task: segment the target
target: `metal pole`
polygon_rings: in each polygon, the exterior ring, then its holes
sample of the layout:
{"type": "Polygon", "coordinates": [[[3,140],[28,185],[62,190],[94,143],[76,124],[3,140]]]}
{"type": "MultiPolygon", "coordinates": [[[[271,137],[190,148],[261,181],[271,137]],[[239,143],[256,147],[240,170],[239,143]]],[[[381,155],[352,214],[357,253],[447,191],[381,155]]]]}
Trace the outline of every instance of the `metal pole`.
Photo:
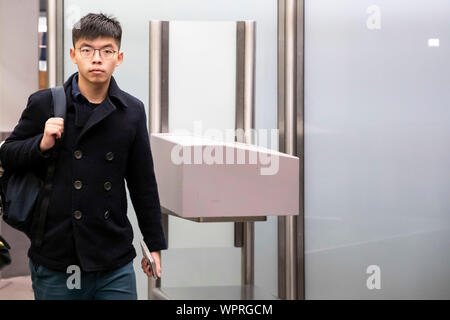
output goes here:
{"type": "Polygon", "coordinates": [[[278,218],[279,284],[279,294],[280,298],[289,300],[304,299],[304,232],[303,221],[304,217],[303,202],[303,192],[304,188],[303,175],[303,128],[303,34],[303,28],[299,29],[298,25],[303,22],[303,16],[304,0],[278,0],[279,40],[278,66],[279,70],[278,81],[278,125],[280,132],[279,149],[283,152],[301,157],[300,184],[300,216],[290,216],[278,218]]]}
{"type": "Polygon", "coordinates": [[[161,131],[161,58],[162,21],[150,21],[150,59],[149,63],[150,67],[150,77],[149,81],[150,87],[150,124],[150,133],[160,133],[161,131]]]}
{"type": "MultiPolygon", "coordinates": [[[[150,77],[149,81],[150,89],[149,93],[150,95],[150,123],[149,125],[150,133],[161,133],[161,81],[160,83],[161,75],[161,39],[162,21],[150,21],[150,59],[149,63],[150,69],[150,77]]],[[[149,277],[148,282],[148,299],[155,300],[156,298],[154,291],[155,288],[161,288],[161,280],[159,279],[155,280],[149,277]]],[[[162,267],[162,260],[161,265],[162,267]]]]}
{"type": "MultiPolygon", "coordinates": [[[[285,120],[285,152],[292,155],[295,154],[295,124],[294,120],[295,106],[295,43],[295,0],[286,0],[286,7],[285,34],[285,60],[286,64],[285,75],[285,120]]],[[[285,217],[286,257],[286,299],[292,300],[297,298],[297,273],[296,258],[297,254],[296,239],[296,217],[292,216],[285,217]]]]}
{"type": "MultiPolygon", "coordinates": [[[[150,45],[150,51],[149,64],[150,68],[149,91],[150,108],[149,127],[150,134],[155,133],[161,133],[168,132],[168,53],[169,31],[169,21],[150,21],[150,37],[149,41],[150,45]]],[[[159,290],[154,290],[161,287],[161,279],[154,280],[150,278],[148,281],[148,298],[152,300],[160,299],[164,294],[159,290]]],[[[168,214],[162,213],[162,223],[167,243],[168,241],[168,214]]],[[[161,266],[162,264],[162,256],[161,258],[161,266]]]]}
{"type": "MultiPolygon", "coordinates": [[[[236,87],[236,129],[240,129],[244,130],[245,136],[237,136],[237,141],[250,144],[254,143],[251,132],[254,128],[254,101],[255,67],[255,61],[256,21],[237,21],[237,40],[236,87]]],[[[242,246],[241,251],[241,282],[243,286],[254,284],[254,222],[241,222],[235,223],[235,246],[242,246]]]]}
{"type": "Polygon", "coordinates": [[[305,188],[304,183],[304,100],[304,39],[305,17],[304,19],[305,4],[304,0],[298,0],[296,9],[297,13],[296,20],[296,90],[296,119],[293,120],[296,121],[296,156],[300,157],[299,178],[299,215],[296,222],[297,260],[297,299],[305,300],[305,252],[304,203],[304,192],[305,188]]]}
{"type": "MultiPolygon", "coordinates": [[[[244,80],[244,118],[243,118],[245,137],[245,143],[251,144],[253,143],[251,134],[249,134],[254,127],[254,100],[255,66],[255,48],[256,38],[255,33],[256,25],[255,21],[245,21],[245,36],[244,71],[245,69],[244,80]]],[[[243,232],[242,265],[242,277],[241,279],[242,285],[254,285],[254,222],[244,222],[243,232]]]]}
{"type": "Polygon", "coordinates": [[[63,54],[63,48],[64,30],[63,26],[64,16],[64,1],[56,0],[47,0],[47,26],[48,24],[47,33],[47,87],[54,87],[58,85],[62,85],[64,81],[63,54]]]}

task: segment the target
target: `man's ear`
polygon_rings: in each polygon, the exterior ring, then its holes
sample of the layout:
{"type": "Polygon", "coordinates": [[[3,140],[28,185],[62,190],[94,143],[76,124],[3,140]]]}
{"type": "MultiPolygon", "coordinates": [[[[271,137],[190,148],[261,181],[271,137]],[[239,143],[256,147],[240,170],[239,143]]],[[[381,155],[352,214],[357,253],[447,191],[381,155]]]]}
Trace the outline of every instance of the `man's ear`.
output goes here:
{"type": "Polygon", "coordinates": [[[77,64],[77,58],[76,60],[75,50],[74,48],[70,48],[70,57],[73,63],[76,64],[77,64]]]}
{"type": "Polygon", "coordinates": [[[120,66],[123,62],[123,52],[119,52],[116,64],[116,67],[120,66]]]}

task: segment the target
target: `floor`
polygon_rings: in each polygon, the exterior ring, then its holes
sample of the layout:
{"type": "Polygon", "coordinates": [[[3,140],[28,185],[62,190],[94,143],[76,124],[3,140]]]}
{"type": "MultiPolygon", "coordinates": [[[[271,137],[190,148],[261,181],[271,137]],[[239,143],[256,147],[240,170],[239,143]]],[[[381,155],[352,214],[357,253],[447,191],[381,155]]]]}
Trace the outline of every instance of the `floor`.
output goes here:
{"type": "Polygon", "coordinates": [[[31,280],[31,276],[20,276],[22,277],[17,277],[4,279],[0,279],[0,300],[34,300],[34,294],[32,289],[31,280]]]}

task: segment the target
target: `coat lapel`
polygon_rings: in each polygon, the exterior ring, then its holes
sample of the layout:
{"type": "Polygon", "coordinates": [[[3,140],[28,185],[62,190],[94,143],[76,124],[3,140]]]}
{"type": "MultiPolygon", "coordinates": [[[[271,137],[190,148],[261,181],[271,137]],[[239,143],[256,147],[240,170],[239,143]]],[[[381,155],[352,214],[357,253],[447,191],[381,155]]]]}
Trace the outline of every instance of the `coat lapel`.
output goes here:
{"type": "Polygon", "coordinates": [[[77,145],[85,133],[94,126],[108,116],[113,112],[116,110],[116,106],[112,103],[108,96],[107,98],[106,96],[106,101],[94,109],[83,128],[81,132],[76,140],[75,145],[77,145]]]}

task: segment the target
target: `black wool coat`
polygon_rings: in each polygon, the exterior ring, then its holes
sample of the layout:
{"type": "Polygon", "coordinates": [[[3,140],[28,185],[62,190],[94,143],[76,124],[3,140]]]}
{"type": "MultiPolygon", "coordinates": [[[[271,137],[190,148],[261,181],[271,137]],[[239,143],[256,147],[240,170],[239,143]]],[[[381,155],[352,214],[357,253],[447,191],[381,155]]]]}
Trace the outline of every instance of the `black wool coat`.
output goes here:
{"type": "MultiPolygon", "coordinates": [[[[132,227],[127,217],[127,199],[125,186],[126,182],[137,217],[139,227],[150,251],[162,250],[167,248],[161,221],[161,211],[151,152],[144,105],[141,101],[120,89],[112,76],[107,97],[104,102],[94,109],[83,126],[79,126],[75,120],[79,111],[72,98],[72,80],[76,72],[64,84],[67,102],[67,112],[64,127],[64,135],[57,155],[53,187],[48,208],[43,243],[39,248],[35,243],[38,226],[39,210],[35,210],[31,229],[28,235],[32,241],[28,254],[33,262],[54,270],[65,271],[69,265],[79,265],[83,271],[95,271],[110,270],[123,266],[137,256],[132,244],[133,238],[132,227]]],[[[18,123],[0,150],[0,160],[5,170],[32,170],[43,179],[53,151],[42,153],[39,148],[46,122],[53,114],[53,104],[50,88],[35,92],[31,95],[18,123]]]]}

